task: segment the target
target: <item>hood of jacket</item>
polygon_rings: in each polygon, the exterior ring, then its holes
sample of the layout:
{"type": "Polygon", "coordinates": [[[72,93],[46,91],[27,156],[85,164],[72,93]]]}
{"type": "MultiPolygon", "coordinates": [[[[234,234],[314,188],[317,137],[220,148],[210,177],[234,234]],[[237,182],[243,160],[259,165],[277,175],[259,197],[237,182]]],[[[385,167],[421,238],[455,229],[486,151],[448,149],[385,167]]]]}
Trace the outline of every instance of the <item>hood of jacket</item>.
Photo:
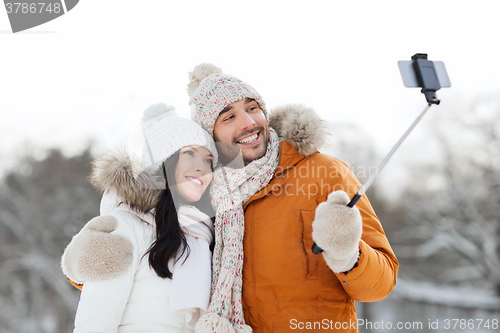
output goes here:
{"type": "MultiPolygon", "coordinates": [[[[134,159],[124,150],[115,150],[106,152],[94,160],[90,181],[93,186],[102,192],[113,192],[127,204],[134,209],[143,213],[148,212],[156,206],[162,192],[162,184],[163,180],[154,175],[150,170],[142,168],[142,162],[138,159],[134,159]]],[[[320,118],[312,108],[299,104],[289,104],[274,108],[269,113],[269,126],[274,129],[282,140],[287,141],[297,149],[299,153],[308,156],[313,154],[325,144],[327,139],[327,127],[325,121],[320,118]]]]}

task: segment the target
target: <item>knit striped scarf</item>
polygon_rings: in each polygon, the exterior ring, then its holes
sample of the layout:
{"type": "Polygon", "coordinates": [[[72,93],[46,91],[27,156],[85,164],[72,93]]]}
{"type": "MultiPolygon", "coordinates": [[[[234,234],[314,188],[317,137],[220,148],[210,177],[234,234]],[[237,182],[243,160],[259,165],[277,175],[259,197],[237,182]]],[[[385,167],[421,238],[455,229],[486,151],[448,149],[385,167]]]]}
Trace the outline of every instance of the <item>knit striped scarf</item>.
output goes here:
{"type": "Polygon", "coordinates": [[[274,130],[270,127],[269,141],[265,155],[261,158],[253,161],[243,168],[239,169],[233,169],[226,167],[221,167],[215,171],[211,188],[211,200],[216,212],[215,229],[215,246],[213,255],[212,272],[211,300],[207,313],[198,321],[195,332],[215,332],[219,333],[232,332],[252,332],[251,327],[245,324],[242,305],[242,278],[243,256],[244,218],[243,204],[270,182],[278,165],[280,139],[274,130]]]}

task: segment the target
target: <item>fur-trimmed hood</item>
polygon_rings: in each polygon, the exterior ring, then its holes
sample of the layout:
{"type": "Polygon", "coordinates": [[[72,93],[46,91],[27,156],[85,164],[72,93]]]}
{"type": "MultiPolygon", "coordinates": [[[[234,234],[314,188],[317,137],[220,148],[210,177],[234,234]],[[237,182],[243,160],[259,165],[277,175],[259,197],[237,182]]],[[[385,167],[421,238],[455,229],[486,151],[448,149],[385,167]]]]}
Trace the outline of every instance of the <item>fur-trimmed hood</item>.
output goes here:
{"type": "Polygon", "coordinates": [[[102,192],[108,191],[115,194],[132,208],[144,213],[148,212],[155,207],[161,193],[161,188],[157,182],[158,177],[151,172],[151,170],[142,168],[142,163],[140,160],[131,158],[125,150],[120,150],[112,151],[110,150],[96,158],[92,163],[93,169],[90,177],[90,181],[93,186],[102,192]]]}
{"type": "Polygon", "coordinates": [[[318,116],[314,109],[301,104],[287,104],[272,109],[269,118],[269,126],[275,130],[280,138],[289,142],[298,149],[299,153],[308,156],[315,153],[326,144],[328,135],[326,122],[318,116]]]}
{"type": "MultiPolygon", "coordinates": [[[[147,212],[155,207],[162,190],[158,183],[158,178],[153,175],[150,170],[142,170],[141,161],[132,159],[125,150],[119,151],[109,151],[96,158],[93,164],[93,169],[90,179],[93,186],[102,192],[107,191],[113,192],[132,208],[142,212],[147,212]]],[[[300,104],[289,104],[272,109],[269,114],[269,126],[275,130],[281,139],[289,142],[298,149],[299,153],[308,156],[313,154],[325,144],[327,139],[327,127],[325,121],[320,118],[313,109],[300,104]]]]}

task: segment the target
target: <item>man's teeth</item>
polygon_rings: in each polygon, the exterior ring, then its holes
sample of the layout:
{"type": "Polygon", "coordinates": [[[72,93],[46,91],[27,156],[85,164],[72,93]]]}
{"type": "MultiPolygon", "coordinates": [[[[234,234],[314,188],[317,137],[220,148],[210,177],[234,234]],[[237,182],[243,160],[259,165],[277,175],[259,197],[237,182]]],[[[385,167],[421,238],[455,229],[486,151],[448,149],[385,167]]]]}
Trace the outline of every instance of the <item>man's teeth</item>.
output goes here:
{"type": "Polygon", "coordinates": [[[251,136],[238,141],[240,143],[249,143],[254,141],[257,140],[258,136],[258,133],[255,134],[251,136]]]}
{"type": "Polygon", "coordinates": [[[190,181],[191,181],[200,185],[202,185],[201,181],[198,179],[190,177],[185,177],[190,181]]]}

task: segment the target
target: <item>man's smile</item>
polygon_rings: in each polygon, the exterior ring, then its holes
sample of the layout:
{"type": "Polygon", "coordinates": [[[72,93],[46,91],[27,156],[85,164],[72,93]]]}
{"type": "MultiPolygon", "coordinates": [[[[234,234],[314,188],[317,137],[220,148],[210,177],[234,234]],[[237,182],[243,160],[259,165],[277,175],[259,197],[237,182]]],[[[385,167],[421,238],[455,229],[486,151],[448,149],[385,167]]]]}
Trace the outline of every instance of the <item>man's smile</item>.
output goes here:
{"type": "Polygon", "coordinates": [[[237,143],[242,145],[245,146],[252,146],[259,143],[260,141],[260,133],[258,132],[251,134],[242,138],[237,141],[237,143]]]}

